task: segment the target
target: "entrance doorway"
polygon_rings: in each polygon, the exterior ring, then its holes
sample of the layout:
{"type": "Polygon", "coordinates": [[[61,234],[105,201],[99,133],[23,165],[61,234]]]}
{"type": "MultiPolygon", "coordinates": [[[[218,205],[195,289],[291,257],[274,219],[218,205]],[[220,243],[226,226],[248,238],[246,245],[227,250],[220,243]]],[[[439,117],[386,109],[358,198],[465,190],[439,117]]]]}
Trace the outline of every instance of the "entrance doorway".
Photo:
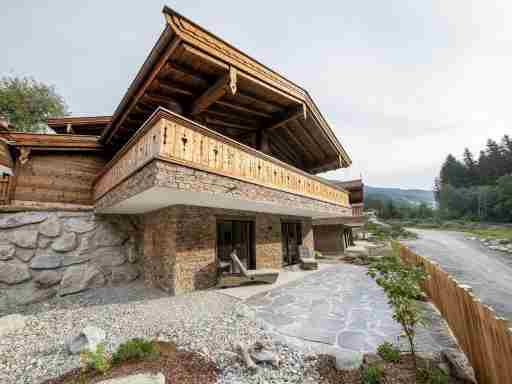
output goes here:
{"type": "Polygon", "coordinates": [[[283,263],[284,267],[285,266],[299,263],[299,253],[298,249],[299,245],[302,245],[302,227],[301,223],[290,223],[282,222],[282,241],[283,263]]]}
{"type": "MultiPolygon", "coordinates": [[[[230,253],[235,249],[238,257],[247,269],[256,269],[254,231],[254,223],[251,221],[229,220],[217,220],[217,256],[220,262],[231,263],[230,253]]],[[[234,272],[240,272],[235,270],[234,272]]]]}

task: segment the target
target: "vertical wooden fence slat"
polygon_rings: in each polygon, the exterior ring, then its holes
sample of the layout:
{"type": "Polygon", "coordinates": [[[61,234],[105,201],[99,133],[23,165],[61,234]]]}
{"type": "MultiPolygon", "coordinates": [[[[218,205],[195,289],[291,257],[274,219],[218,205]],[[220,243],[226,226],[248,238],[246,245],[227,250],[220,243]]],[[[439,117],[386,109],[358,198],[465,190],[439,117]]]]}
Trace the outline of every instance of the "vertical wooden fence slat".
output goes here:
{"type": "Polygon", "coordinates": [[[480,384],[502,384],[512,382],[512,335],[511,324],[506,319],[498,318],[493,310],[484,304],[472,293],[468,289],[463,287],[438,265],[412,252],[407,247],[400,245],[400,256],[406,263],[423,264],[430,277],[424,284],[423,288],[446,320],[458,341],[461,348],[466,354],[474,369],[477,380],[480,384]]]}
{"type": "Polygon", "coordinates": [[[6,175],[2,175],[4,176],[0,176],[0,205],[5,205],[9,204],[9,197],[10,187],[9,189],[11,177],[6,175]]]}

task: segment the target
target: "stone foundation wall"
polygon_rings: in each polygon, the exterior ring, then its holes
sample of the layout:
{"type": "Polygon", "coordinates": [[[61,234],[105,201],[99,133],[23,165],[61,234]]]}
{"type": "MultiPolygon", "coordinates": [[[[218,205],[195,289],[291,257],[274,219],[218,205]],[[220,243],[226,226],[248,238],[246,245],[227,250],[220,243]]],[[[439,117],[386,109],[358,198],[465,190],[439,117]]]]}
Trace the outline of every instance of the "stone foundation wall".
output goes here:
{"type": "Polygon", "coordinates": [[[125,215],[121,216],[112,215],[106,216],[95,215],[92,211],[23,211],[15,213],[0,213],[0,313],[3,307],[32,303],[44,300],[56,295],[65,295],[75,293],[89,288],[110,284],[118,284],[136,279],[141,274],[141,263],[137,263],[141,242],[142,226],[140,218],[125,215]]]}
{"type": "MultiPolygon", "coordinates": [[[[175,294],[211,287],[216,284],[216,266],[217,218],[225,219],[230,217],[255,221],[256,268],[282,268],[281,222],[289,220],[297,221],[297,217],[293,217],[243,211],[189,206],[176,206],[166,208],[144,215],[144,245],[145,281],[148,286],[159,286],[175,294]]],[[[302,218],[304,245],[313,249],[313,232],[310,219],[302,218]]]]}

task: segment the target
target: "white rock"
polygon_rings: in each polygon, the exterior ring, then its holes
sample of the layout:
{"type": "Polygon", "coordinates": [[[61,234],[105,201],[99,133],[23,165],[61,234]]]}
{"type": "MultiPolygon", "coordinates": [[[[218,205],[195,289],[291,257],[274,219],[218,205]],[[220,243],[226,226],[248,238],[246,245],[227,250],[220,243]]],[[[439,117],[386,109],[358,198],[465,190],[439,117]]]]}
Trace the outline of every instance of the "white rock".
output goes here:
{"type": "Polygon", "coordinates": [[[39,228],[40,233],[48,237],[56,237],[60,235],[61,231],[61,224],[58,218],[54,215],[40,225],[39,228]]]}
{"type": "Polygon", "coordinates": [[[14,245],[7,243],[3,243],[1,244],[0,245],[0,260],[4,261],[7,260],[12,259],[15,254],[16,249],[15,249],[14,245]]]}
{"type": "Polygon", "coordinates": [[[12,240],[13,243],[22,248],[30,248],[32,249],[37,247],[37,243],[38,231],[34,230],[20,230],[15,232],[14,232],[12,240]]]}
{"type": "Polygon", "coordinates": [[[166,384],[165,376],[161,373],[156,374],[139,374],[122,377],[107,380],[99,382],[98,384],[166,384]]]}
{"type": "Polygon", "coordinates": [[[0,317],[0,337],[1,337],[7,334],[24,328],[26,323],[25,317],[19,314],[12,314],[6,316],[0,317]]]}
{"type": "Polygon", "coordinates": [[[359,369],[363,363],[363,354],[359,352],[341,351],[336,352],[335,361],[335,365],[338,370],[350,370],[359,369]]]}
{"type": "Polygon", "coordinates": [[[65,234],[58,239],[52,243],[52,249],[58,252],[68,252],[74,250],[77,246],[77,237],[75,233],[71,232],[65,234]]]}
{"type": "Polygon", "coordinates": [[[91,326],[86,326],[77,336],[68,341],[67,345],[67,349],[70,354],[77,354],[83,351],[90,351],[95,352],[99,344],[105,342],[106,334],[104,330],[97,327],[91,326]]]}

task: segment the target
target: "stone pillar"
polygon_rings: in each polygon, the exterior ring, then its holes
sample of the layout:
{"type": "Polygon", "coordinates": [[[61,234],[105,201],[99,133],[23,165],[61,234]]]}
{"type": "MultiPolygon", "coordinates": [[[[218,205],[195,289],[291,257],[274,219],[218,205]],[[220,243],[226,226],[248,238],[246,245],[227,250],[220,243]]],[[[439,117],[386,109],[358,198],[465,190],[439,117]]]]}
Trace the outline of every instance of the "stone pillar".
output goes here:
{"type": "Polygon", "coordinates": [[[282,250],[281,223],[280,217],[276,215],[264,214],[257,214],[256,218],[255,229],[256,255],[256,269],[267,268],[281,268],[283,259],[282,250]]]}

